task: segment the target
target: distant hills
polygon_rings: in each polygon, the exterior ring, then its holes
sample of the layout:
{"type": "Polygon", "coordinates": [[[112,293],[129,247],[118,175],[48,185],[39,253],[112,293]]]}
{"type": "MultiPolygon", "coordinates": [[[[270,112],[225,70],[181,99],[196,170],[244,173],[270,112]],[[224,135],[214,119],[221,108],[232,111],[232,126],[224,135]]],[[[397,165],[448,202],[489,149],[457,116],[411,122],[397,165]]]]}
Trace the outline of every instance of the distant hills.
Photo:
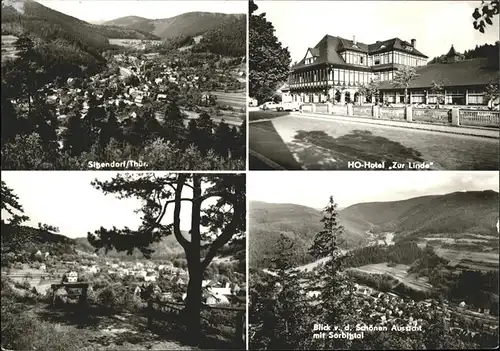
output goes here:
{"type": "Polygon", "coordinates": [[[108,25],[117,26],[140,31],[151,33],[163,39],[169,39],[186,36],[198,36],[216,28],[226,21],[246,17],[242,14],[229,14],[205,12],[189,12],[169,18],[157,19],[151,19],[135,16],[128,16],[109,21],[103,23],[103,25],[108,25]]]}
{"type": "MultiPolygon", "coordinates": [[[[343,248],[352,248],[361,247],[367,244],[369,235],[366,233],[395,232],[395,240],[416,240],[429,234],[445,234],[451,237],[455,234],[465,233],[490,235],[497,232],[496,225],[499,214],[499,194],[494,191],[469,191],[439,195],[418,197],[399,201],[362,203],[353,205],[339,211],[340,222],[344,227],[343,248]]],[[[312,258],[307,255],[307,249],[311,244],[315,235],[322,227],[320,220],[322,216],[321,212],[313,208],[292,204],[278,204],[259,202],[250,202],[250,264],[254,267],[267,267],[269,258],[278,253],[273,250],[279,234],[283,233],[291,238],[297,246],[297,263],[301,264],[310,262],[312,258]]]]}

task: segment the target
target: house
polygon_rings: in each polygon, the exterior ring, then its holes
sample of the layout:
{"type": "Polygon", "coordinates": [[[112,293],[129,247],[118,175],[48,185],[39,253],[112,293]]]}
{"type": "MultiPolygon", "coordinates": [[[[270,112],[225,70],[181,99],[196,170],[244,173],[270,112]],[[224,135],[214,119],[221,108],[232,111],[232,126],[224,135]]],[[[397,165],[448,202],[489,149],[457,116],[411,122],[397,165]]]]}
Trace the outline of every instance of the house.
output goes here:
{"type": "MultiPolygon", "coordinates": [[[[408,96],[410,103],[418,103],[436,105],[440,104],[457,105],[487,105],[492,106],[496,103],[490,100],[488,102],[485,96],[486,87],[492,82],[498,82],[500,77],[498,66],[493,65],[489,59],[483,58],[484,59],[463,60],[451,60],[446,63],[428,65],[417,68],[418,77],[410,82],[408,89],[408,96]],[[440,84],[440,90],[434,87],[435,83],[440,84]],[[436,81],[436,77],[440,77],[440,80],[436,81]]],[[[404,90],[394,87],[391,82],[382,82],[380,86],[381,98],[390,103],[397,103],[404,102],[404,90]]]]}
{"type": "Polygon", "coordinates": [[[76,283],[78,279],[78,275],[77,272],[73,271],[71,271],[67,273],[63,276],[63,282],[72,283],[76,283]]]}
{"type": "Polygon", "coordinates": [[[405,66],[425,66],[428,57],[418,50],[414,38],[409,42],[396,38],[368,44],[357,41],[355,36],[350,40],[336,36],[326,35],[314,47],[308,48],[303,59],[291,67],[288,81],[293,101],[307,103],[315,103],[327,101],[335,101],[342,104],[355,101],[363,101],[364,97],[359,93],[359,87],[364,84],[368,84],[371,80],[390,81],[398,69],[405,66]]]}
{"type": "MultiPolygon", "coordinates": [[[[211,293],[217,295],[230,295],[232,294],[230,286],[230,283],[225,283],[227,284],[223,287],[211,287],[209,286],[207,290],[211,293]]],[[[203,287],[203,282],[202,285],[203,287]]]]}
{"type": "Polygon", "coordinates": [[[134,102],[138,104],[142,104],[143,102],[144,96],[142,95],[137,95],[134,100],[134,102]]]}
{"type": "Polygon", "coordinates": [[[212,305],[229,304],[229,300],[226,296],[218,294],[210,294],[206,299],[206,304],[208,305],[212,305]]]}
{"type": "Polygon", "coordinates": [[[144,276],[144,281],[147,282],[155,282],[156,280],[156,276],[154,275],[148,275],[144,276]]]}

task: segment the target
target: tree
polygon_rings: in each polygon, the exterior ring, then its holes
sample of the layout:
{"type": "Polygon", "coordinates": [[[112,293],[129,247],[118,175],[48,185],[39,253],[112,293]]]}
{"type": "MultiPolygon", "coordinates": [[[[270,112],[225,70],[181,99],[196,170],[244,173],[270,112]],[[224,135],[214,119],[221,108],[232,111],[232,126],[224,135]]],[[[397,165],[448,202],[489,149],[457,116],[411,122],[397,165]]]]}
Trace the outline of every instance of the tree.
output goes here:
{"type": "Polygon", "coordinates": [[[258,6],[251,0],[249,4],[250,15],[249,22],[249,66],[250,70],[249,83],[250,96],[257,99],[260,102],[272,96],[279,84],[288,79],[289,69],[291,61],[290,54],[287,48],[283,48],[281,43],[274,34],[275,29],[272,23],[266,20],[264,13],[258,15],[254,13],[258,10],[258,6]]]}
{"type": "MultiPolygon", "coordinates": [[[[314,291],[320,291],[318,304],[316,304],[316,313],[317,319],[332,326],[343,326],[353,324],[355,316],[351,313],[355,309],[354,290],[352,282],[348,279],[342,271],[345,264],[346,256],[341,252],[339,244],[339,237],[343,232],[343,228],[339,222],[337,210],[337,205],[334,201],[332,196],[330,196],[329,202],[323,211],[324,215],[321,221],[323,224],[323,229],[317,233],[309,250],[310,254],[317,259],[322,258],[328,258],[323,266],[319,268],[313,279],[315,286],[311,287],[314,291]]],[[[338,349],[339,347],[344,348],[348,348],[347,340],[333,340],[318,340],[320,348],[338,349]]]]}
{"type": "Polygon", "coordinates": [[[432,93],[437,95],[437,106],[439,109],[439,105],[444,103],[444,97],[441,93],[444,91],[444,87],[445,83],[443,81],[437,82],[433,80],[431,84],[430,90],[432,93]]]}
{"type": "Polygon", "coordinates": [[[293,269],[296,265],[296,248],[294,242],[284,234],[280,234],[274,250],[277,254],[270,258],[271,268],[274,273],[260,278],[252,274],[252,287],[250,293],[250,320],[252,332],[251,349],[271,349],[275,350],[302,349],[309,340],[310,326],[308,322],[308,306],[302,292],[298,270],[293,269]]]}
{"type": "Polygon", "coordinates": [[[371,80],[367,85],[363,84],[359,89],[360,94],[364,95],[365,96],[370,99],[372,103],[377,102],[373,99],[377,99],[379,95],[380,90],[379,89],[380,85],[380,81],[378,80],[371,80]]]}
{"type": "Polygon", "coordinates": [[[485,90],[485,99],[487,102],[490,109],[494,107],[495,102],[495,100],[498,105],[499,91],[499,87],[498,83],[492,82],[490,82],[487,86],[485,90]]]}
{"type": "Polygon", "coordinates": [[[484,34],[486,25],[493,25],[493,17],[499,14],[499,0],[483,1],[480,6],[475,9],[472,15],[474,19],[473,23],[474,29],[478,30],[484,34]]]}
{"type": "Polygon", "coordinates": [[[231,135],[231,131],[229,127],[222,118],[221,121],[215,130],[214,136],[215,148],[216,152],[223,157],[228,157],[228,151],[231,144],[232,139],[231,135]]]}
{"type": "Polygon", "coordinates": [[[136,198],[142,201],[142,206],[139,210],[142,214],[142,223],[136,231],[129,228],[119,229],[115,227],[109,230],[102,227],[93,234],[88,233],[88,240],[97,249],[104,248],[106,252],[113,248],[119,251],[125,251],[130,255],[135,249],[139,249],[145,257],[150,258],[153,250],[148,247],[154,242],[158,242],[164,236],[173,235],[183,248],[187,260],[189,276],[185,311],[189,335],[194,342],[200,342],[200,319],[202,292],[202,280],[203,274],[221,248],[237,235],[245,231],[246,206],[245,176],[241,174],[229,175],[217,175],[187,174],[183,173],[160,176],[153,174],[119,174],[110,181],[93,181],[93,186],[107,194],[111,193],[116,194],[121,198],[136,198]],[[180,227],[180,218],[182,206],[186,202],[191,204],[191,227],[188,237],[182,233],[180,227]],[[167,208],[170,203],[174,205],[172,222],[165,224],[167,208]],[[201,226],[206,229],[203,233],[201,226]],[[202,247],[204,254],[202,258],[202,247]]]}
{"type": "Polygon", "coordinates": [[[404,100],[405,105],[408,104],[408,88],[413,80],[417,79],[420,75],[416,71],[415,67],[406,66],[401,69],[395,72],[394,74],[392,83],[395,87],[404,88],[404,96],[405,96],[404,100]]]}
{"type": "Polygon", "coordinates": [[[23,233],[19,230],[19,226],[30,218],[24,214],[24,210],[22,206],[19,202],[19,198],[12,189],[7,186],[6,182],[1,181],[1,210],[6,212],[10,218],[6,220],[3,215],[1,221],[1,252],[2,262],[3,264],[7,254],[17,252],[24,246],[25,242],[30,240],[30,236],[23,233]]]}

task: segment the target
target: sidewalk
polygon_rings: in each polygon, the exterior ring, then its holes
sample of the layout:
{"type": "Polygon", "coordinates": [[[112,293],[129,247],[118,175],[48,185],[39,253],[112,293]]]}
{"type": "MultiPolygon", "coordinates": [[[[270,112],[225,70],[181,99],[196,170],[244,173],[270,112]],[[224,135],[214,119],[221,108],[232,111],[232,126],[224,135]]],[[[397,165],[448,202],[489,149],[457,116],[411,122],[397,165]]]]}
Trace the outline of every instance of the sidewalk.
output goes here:
{"type": "MultiPolygon", "coordinates": [[[[500,139],[500,130],[484,128],[453,126],[430,124],[411,122],[380,119],[374,119],[369,117],[347,116],[305,112],[305,113],[292,112],[289,116],[307,118],[314,118],[324,120],[342,120],[360,123],[380,125],[390,126],[398,128],[405,128],[429,131],[472,136],[487,138],[500,139]]],[[[254,122],[260,122],[265,120],[259,120],[254,122]]]]}

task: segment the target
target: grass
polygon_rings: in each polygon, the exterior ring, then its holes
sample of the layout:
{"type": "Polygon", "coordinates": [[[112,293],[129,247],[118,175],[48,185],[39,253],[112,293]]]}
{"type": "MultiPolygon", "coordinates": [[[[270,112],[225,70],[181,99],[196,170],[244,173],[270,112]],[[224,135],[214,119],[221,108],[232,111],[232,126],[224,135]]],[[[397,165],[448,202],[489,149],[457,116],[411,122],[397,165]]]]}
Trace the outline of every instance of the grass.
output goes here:
{"type": "Polygon", "coordinates": [[[408,270],[409,266],[399,264],[390,268],[386,263],[381,263],[379,264],[372,264],[359,267],[353,269],[363,272],[373,274],[386,274],[391,276],[398,280],[407,286],[416,290],[424,291],[428,291],[431,287],[427,280],[422,278],[418,278],[413,274],[408,274],[408,270]]]}
{"type": "Polygon", "coordinates": [[[254,121],[266,119],[271,119],[285,116],[289,115],[289,112],[279,111],[269,111],[271,110],[264,111],[258,110],[260,111],[250,111],[249,114],[249,119],[250,121],[254,121]]]}

